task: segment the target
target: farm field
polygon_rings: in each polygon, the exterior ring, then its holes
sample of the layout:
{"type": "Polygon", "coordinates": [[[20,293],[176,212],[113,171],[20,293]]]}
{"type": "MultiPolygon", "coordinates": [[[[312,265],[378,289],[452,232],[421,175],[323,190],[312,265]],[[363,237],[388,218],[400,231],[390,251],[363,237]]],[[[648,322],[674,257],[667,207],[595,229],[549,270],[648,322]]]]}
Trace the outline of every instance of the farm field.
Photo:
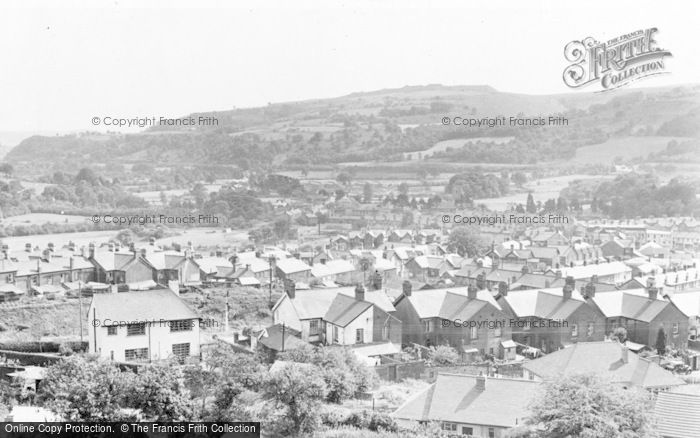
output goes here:
{"type": "Polygon", "coordinates": [[[3,218],[0,223],[4,225],[40,225],[49,223],[62,224],[73,224],[84,223],[88,218],[84,216],[55,214],[49,213],[30,213],[27,214],[3,218]]]}
{"type": "Polygon", "coordinates": [[[580,163],[593,164],[597,163],[604,164],[611,164],[616,157],[621,157],[627,159],[638,157],[646,158],[651,153],[658,152],[666,148],[669,141],[673,140],[682,141],[688,139],[681,137],[671,137],[650,136],[646,137],[628,137],[611,139],[601,144],[582,147],[577,149],[575,156],[571,161],[575,163],[580,163]]]}
{"type": "Polygon", "coordinates": [[[578,174],[580,175],[572,175],[544,178],[528,182],[524,187],[525,190],[519,193],[496,198],[487,198],[474,200],[474,204],[483,204],[490,209],[499,211],[509,209],[511,205],[521,203],[525,205],[528,193],[532,191],[533,197],[535,202],[540,201],[544,202],[549,199],[554,198],[558,198],[559,194],[571,181],[588,179],[613,178],[615,176],[599,176],[578,174]]]}
{"type": "Polygon", "coordinates": [[[406,153],[404,155],[404,159],[409,160],[415,160],[429,157],[438,152],[443,152],[449,149],[458,149],[463,147],[467,144],[471,144],[479,142],[487,143],[497,145],[508,143],[513,140],[513,137],[479,137],[475,138],[467,138],[446,140],[438,142],[428,149],[421,151],[417,151],[406,153]]]}

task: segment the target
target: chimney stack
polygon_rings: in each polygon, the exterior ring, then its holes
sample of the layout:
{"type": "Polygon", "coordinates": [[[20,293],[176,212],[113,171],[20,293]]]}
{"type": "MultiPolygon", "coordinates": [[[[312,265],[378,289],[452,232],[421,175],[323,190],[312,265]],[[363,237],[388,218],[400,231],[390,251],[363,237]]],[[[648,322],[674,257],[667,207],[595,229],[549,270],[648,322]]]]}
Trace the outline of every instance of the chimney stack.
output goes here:
{"type": "Polygon", "coordinates": [[[475,299],[477,298],[477,294],[478,288],[472,285],[469,285],[467,289],[468,295],[467,293],[468,299],[475,299]]]}
{"type": "Polygon", "coordinates": [[[573,277],[569,276],[567,276],[565,280],[565,284],[563,288],[563,299],[567,300],[571,299],[573,290],[574,290],[575,286],[575,281],[573,277]]]}
{"type": "Polygon", "coordinates": [[[655,278],[650,276],[647,280],[647,286],[646,288],[649,299],[654,300],[656,300],[658,295],[658,289],[655,285],[655,278]]]}
{"type": "Polygon", "coordinates": [[[629,351],[626,345],[622,344],[621,345],[621,361],[624,363],[628,363],[629,359],[629,351]]]}
{"type": "Polygon", "coordinates": [[[484,273],[483,272],[479,274],[478,274],[476,278],[476,287],[478,290],[482,290],[486,288],[485,277],[484,273]]]}
{"type": "Polygon", "coordinates": [[[373,286],[374,290],[381,290],[382,288],[383,282],[383,278],[381,273],[377,270],[376,269],[374,274],[373,281],[373,286]]]}
{"type": "Polygon", "coordinates": [[[482,374],[481,374],[475,378],[476,382],[475,389],[482,392],[485,391],[486,387],[486,378],[487,377],[482,374]]]}
{"type": "Polygon", "coordinates": [[[498,288],[499,295],[503,297],[507,296],[509,288],[508,284],[504,282],[500,282],[498,288]]]}
{"type": "Polygon", "coordinates": [[[95,254],[95,244],[91,242],[89,245],[89,250],[88,254],[90,259],[93,259],[95,254]]]}
{"type": "Polygon", "coordinates": [[[365,289],[363,285],[359,284],[358,284],[355,289],[355,299],[358,301],[365,301],[365,289]]]}
{"type": "Polygon", "coordinates": [[[584,294],[586,299],[593,298],[595,297],[596,288],[594,284],[592,283],[588,283],[585,287],[585,292],[584,294]]]}
{"type": "Polygon", "coordinates": [[[560,270],[556,270],[555,273],[555,278],[558,279],[562,278],[562,272],[560,270]]]}
{"type": "Polygon", "coordinates": [[[292,280],[287,279],[286,281],[285,279],[285,291],[288,296],[291,300],[295,298],[296,289],[295,282],[292,280]]]}
{"type": "Polygon", "coordinates": [[[26,252],[30,252],[32,251],[32,247],[31,243],[26,243],[25,246],[25,250],[26,252]]]}
{"type": "Polygon", "coordinates": [[[412,285],[409,280],[405,280],[402,284],[403,294],[404,296],[409,297],[411,296],[412,292],[412,285]]]}
{"type": "Polygon", "coordinates": [[[50,241],[47,245],[49,251],[50,250],[52,252],[54,251],[54,247],[55,248],[53,243],[51,242],[50,241]]]}

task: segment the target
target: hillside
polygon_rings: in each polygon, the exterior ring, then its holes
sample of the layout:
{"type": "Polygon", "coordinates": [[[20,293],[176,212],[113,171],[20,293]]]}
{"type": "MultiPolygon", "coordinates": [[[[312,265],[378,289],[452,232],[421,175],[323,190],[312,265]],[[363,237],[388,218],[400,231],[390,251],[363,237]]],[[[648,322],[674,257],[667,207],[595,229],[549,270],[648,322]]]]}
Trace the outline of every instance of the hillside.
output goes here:
{"type": "MultiPolygon", "coordinates": [[[[105,166],[118,164],[157,163],[163,166],[216,164],[245,170],[299,168],[350,162],[395,162],[416,158],[424,151],[430,151],[428,160],[439,162],[471,162],[519,164],[580,158],[576,149],[627,137],[626,143],[634,145],[634,137],[657,135],[667,138],[700,136],[695,122],[700,111],[700,86],[621,91],[614,93],[580,93],[560,95],[536,96],[500,92],[486,86],[451,86],[429,85],[351,94],[343,97],[274,104],[264,107],[195,114],[190,116],[212,116],[218,118],[219,126],[181,127],[155,127],[138,134],[102,134],[92,133],[47,137],[37,136],[26,139],[7,154],[6,161],[50,172],[75,168],[80,165],[105,166]],[[538,116],[561,115],[569,119],[569,127],[524,127],[467,128],[463,126],[442,126],[441,117],[483,118],[500,116],[538,116]]],[[[644,147],[644,155],[664,149],[656,145],[644,147]]]]}

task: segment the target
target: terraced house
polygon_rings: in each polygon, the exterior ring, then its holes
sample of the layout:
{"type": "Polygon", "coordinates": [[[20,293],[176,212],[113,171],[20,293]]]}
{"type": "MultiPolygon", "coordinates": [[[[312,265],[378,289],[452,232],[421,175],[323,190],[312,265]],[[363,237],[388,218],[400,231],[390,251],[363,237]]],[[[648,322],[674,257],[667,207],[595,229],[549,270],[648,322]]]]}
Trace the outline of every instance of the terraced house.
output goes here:
{"type": "Polygon", "coordinates": [[[689,320],[689,316],[684,314],[673,302],[666,299],[660,295],[653,282],[650,282],[647,288],[641,289],[622,290],[599,293],[594,291],[587,295],[587,300],[601,311],[605,318],[605,333],[611,333],[618,327],[625,327],[628,338],[632,342],[654,348],[658,335],[659,329],[663,328],[666,338],[666,345],[674,348],[685,349],[687,345],[689,320]]]}
{"type": "Polygon", "coordinates": [[[539,289],[512,291],[502,290],[498,298],[499,303],[507,314],[515,321],[515,325],[512,329],[513,340],[522,344],[537,348],[546,353],[580,342],[601,341],[605,338],[605,317],[598,309],[587,304],[586,300],[575,288],[574,279],[569,279],[568,283],[562,288],[539,289]]]}
{"type": "Polygon", "coordinates": [[[503,358],[509,352],[504,350],[502,342],[511,340],[511,329],[507,323],[507,316],[488,290],[477,290],[474,286],[445,289],[412,290],[410,282],[404,282],[402,294],[395,300],[396,315],[403,323],[403,345],[415,344],[433,346],[447,344],[457,349],[464,357],[475,354],[489,354],[503,358]],[[469,324],[482,321],[480,325],[469,324]]]}

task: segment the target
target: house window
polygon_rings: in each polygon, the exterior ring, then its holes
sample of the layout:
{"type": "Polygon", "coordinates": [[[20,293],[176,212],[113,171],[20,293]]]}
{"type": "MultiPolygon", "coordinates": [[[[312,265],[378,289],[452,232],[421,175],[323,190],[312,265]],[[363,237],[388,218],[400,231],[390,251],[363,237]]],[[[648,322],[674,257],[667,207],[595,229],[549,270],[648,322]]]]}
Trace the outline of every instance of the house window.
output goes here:
{"type": "Polygon", "coordinates": [[[169,321],[170,331],[171,332],[191,331],[193,326],[192,321],[193,320],[178,320],[174,321],[169,321]]]}
{"type": "Polygon", "coordinates": [[[173,344],[172,347],[172,354],[180,358],[185,358],[189,356],[190,356],[190,343],[181,343],[179,344],[173,344]]]}
{"type": "Polygon", "coordinates": [[[593,336],[594,332],[594,323],[590,322],[589,322],[588,326],[587,335],[589,337],[593,336]]]}
{"type": "Polygon", "coordinates": [[[108,326],[107,329],[107,333],[110,337],[111,336],[117,335],[117,326],[108,326]]]}
{"type": "Polygon", "coordinates": [[[309,334],[312,335],[318,335],[319,331],[319,321],[317,320],[311,320],[309,324],[309,334]]]}
{"type": "Polygon", "coordinates": [[[462,426],[462,435],[472,436],[473,434],[473,428],[471,427],[462,426]]]}
{"type": "Polygon", "coordinates": [[[478,331],[477,327],[471,327],[470,330],[470,339],[473,340],[478,339],[478,331]]]}
{"type": "Polygon", "coordinates": [[[576,324],[572,324],[572,328],[571,335],[573,337],[577,337],[578,335],[578,325],[576,324]]]}
{"type": "Polygon", "coordinates": [[[127,327],[127,336],[132,336],[145,335],[145,323],[139,323],[137,324],[128,324],[127,327]]]}
{"type": "Polygon", "coordinates": [[[387,321],[384,325],[382,331],[382,339],[384,340],[388,340],[390,337],[390,323],[387,321]]]}
{"type": "Polygon", "coordinates": [[[446,422],[442,424],[442,429],[446,431],[451,431],[456,432],[457,430],[457,424],[455,423],[448,423],[446,422]]]}
{"type": "Polygon", "coordinates": [[[495,438],[495,428],[491,427],[489,427],[488,430],[488,437],[491,438],[495,438]]]}
{"type": "Polygon", "coordinates": [[[501,337],[502,335],[502,331],[501,327],[497,326],[494,330],[494,336],[497,337],[501,337]]]}
{"type": "Polygon", "coordinates": [[[33,285],[37,285],[38,281],[38,276],[32,276],[31,279],[31,284],[33,285]]]}
{"type": "Polygon", "coordinates": [[[364,341],[364,329],[356,329],[356,343],[363,343],[364,341]]]}
{"type": "Polygon", "coordinates": [[[333,326],[332,333],[333,343],[338,343],[339,341],[339,333],[338,328],[337,326],[333,326]]]}
{"type": "Polygon", "coordinates": [[[125,350],[125,358],[127,361],[131,361],[148,360],[148,348],[138,348],[136,349],[129,349],[125,350]]]}
{"type": "Polygon", "coordinates": [[[673,323],[672,329],[672,333],[675,335],[677,335],[679,332],[679,323],[673,323]]]}
{"type": "Polygon", "coordinates": [[[9,273],[11,274],[7,274],[6,278],[6,282],[9,283],[13,283],[14,279],[13,274],[9,273]]]}
{"type": "Polygon", "coordinates": [[[424,328],[424,332],[427,333],[431,332],[432,331],[431,322],[430,320],[424,320],[423,322],[424,328]]]}

